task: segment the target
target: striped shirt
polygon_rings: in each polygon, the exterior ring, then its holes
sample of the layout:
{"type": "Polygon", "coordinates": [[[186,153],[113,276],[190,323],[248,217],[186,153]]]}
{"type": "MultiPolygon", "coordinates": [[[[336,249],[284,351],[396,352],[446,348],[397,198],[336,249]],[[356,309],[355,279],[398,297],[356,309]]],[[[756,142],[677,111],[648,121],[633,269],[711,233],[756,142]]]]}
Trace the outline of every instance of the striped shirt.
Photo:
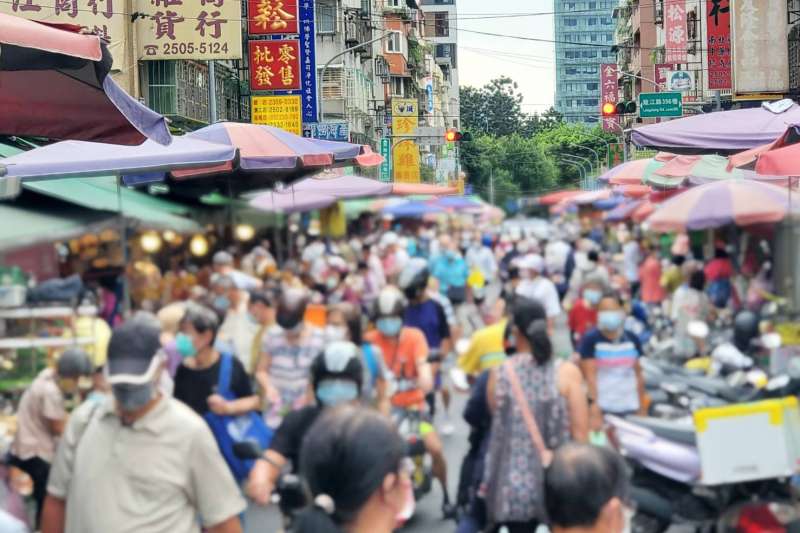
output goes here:
{"type": "Polygon", "coordinates": [[[619,338],[612,341],[605,337],[598,329],[595,328],[586,333],[581,343],[580,354],[582,359],[595,359],[597,368],[597,402],[602,411],[607,413],[622,414],[631,412],[639,409],[639,399],[635,366],[638,358],[642,353],[641,345],[637,337],[629,331],[625,330],[619,338]]]}
{"type": "Polygon", "coordinates": [[[271,428],[276,428],[287,413],[305,406],[307,389],[309,381],[309,369],[315,357],[323,351],[325,346],[325,339],[324,330],[307,324],[302,333],[298,343],[290,343],[283,329],[278,326],[271,327],[263,336],[263,352],[270,356],[270,366],[268,370],[270,382],[278,391],[280,395],[280,401],[267,407],[265,411],[265,421],[271,428]]]}

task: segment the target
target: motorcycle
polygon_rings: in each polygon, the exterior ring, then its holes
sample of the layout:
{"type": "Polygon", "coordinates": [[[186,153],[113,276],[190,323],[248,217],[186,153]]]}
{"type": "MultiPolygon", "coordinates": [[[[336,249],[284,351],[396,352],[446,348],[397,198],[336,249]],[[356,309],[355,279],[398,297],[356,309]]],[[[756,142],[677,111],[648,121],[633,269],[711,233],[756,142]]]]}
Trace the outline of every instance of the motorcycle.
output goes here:
{"type": "Polygon", "coordinates": [[[394,421],[398,431],[408,444],[408,455],[414,463],[414,470],[412,476],[413,489],[415,500],[418,501],[432,490],[433,477],[430,459],[427,453],[422,429],[425,422],[422,411],[412,408],[397,409],[393,415],[394,421]]]}
{"type": "Polygon", "coordinates": [[[788,533],[800,531],[800,514],[790,480],[771,479],[716,486],[703,485],[701,481],[701,464],[693,424],[689,421],[671,421],[645,417],[629,417],[625,419],[607,416],[609,441],[626,459],[632,470],[632,487],[630,496],[637,506],[632,526],[633,533],[662,533],[674,524],[681,524],[698,533],[783,532],[788,533]]]}

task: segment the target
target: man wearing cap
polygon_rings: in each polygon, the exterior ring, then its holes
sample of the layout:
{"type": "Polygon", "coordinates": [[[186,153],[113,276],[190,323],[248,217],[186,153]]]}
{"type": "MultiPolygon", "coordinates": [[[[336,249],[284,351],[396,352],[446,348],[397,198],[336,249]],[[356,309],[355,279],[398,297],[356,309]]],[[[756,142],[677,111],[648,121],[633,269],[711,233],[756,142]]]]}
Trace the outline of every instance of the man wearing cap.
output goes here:
{"type": "Polygon", "coordinates": [[[516,264],[520,271],[522,280],[516,289],[516,293],[527,298],[539,301],[545,308],[549,325],[552,329],[554,319],[561,314],[561,307],[557,289],[552,281],[542,275],[544,268],[544,260],[540,254],[527,254],[518,260],[516,264]]]}
{"type": "Polygon", "coordinates": [[[46,492],[47,480],[56,449],[57,440],[63,432],[68,415],[65,406],[65,395],[77,392],[79,377],[91,375],[92,367],[88,354],[79,348],[69,348],[60,356],[55,368],[47,368],[41,371],[30,386],[22,395],[17,414],[18,428],[11,446],[10,464],[27,473],[33,481],[33,495],[36,503],[37,521],[38,525],[46,492]]]}
{"type": "Polygon", "coordinates": [[[117,532],[155,533],[198,533],[203,529],[211,533],[241,533],[241,526],[238,517],[246,505],[205,421],[178,400],[161,396],[156,385],[166,362],[160,346],[158,322],[154,317],[139,314],[114,330],[109,344],[107,371],[114,398],[101,403],[86,403],[73,413],[58,448],[48,484],[42,520],[42,533],[94,533],[117,532]]]}
{"type": "Polygon", "coordinates": [[[234,258],[228,251],[220,251],[214,254],[212,262],[213,262],[214,273],[211,279],[212,285],[219,276],[226,276],[231,278],[238,289],[246,291],[260,289],[263,284],[261,280],[234,268],[234,258]]]}

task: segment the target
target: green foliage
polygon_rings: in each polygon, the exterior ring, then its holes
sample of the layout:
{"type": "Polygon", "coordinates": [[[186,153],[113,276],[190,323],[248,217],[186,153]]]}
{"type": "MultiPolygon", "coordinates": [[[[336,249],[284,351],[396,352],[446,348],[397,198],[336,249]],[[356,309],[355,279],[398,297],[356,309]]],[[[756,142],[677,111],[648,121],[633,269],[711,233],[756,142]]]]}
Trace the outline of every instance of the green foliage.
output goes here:
{"type": "Polygon", "coordinates": [[[579,184],[581,172],[576,165],[582,165],[588,173],[590,164],[596,171],[598,162],[602,165],[606,159],[607,143],[616,142],[616,137],[612,134],[603,131],[601,127],[597,126],[591,129],[581,124],[572,124],[563,123],[539,132],[536,136],[536,141],[555,162],[559,168],[559,176],[558,185],[566,187],[575,186],[579,184]],[[577,157],[589,160],[588,162],[574,159],[577,157]],[[567,157],[563,157],[566,153],[567,157]]]}

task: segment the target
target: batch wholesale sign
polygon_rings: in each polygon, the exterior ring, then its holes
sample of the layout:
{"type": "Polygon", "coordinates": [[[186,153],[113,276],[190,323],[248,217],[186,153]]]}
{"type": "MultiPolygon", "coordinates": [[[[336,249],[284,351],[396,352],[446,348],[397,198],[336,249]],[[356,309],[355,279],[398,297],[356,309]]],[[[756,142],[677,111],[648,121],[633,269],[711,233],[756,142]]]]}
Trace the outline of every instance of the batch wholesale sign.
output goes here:
{"type": "Polygon", "coordinates": [[[315,47],[314,0],[247,0],[248,12],[248,35],[255,38],[248,41],[248,63],[250,74],[250,88],[254,92],[252,122],[276,126],[298,134],[312,127],[317,120],[318,113],[315,47]],[[254,112],[258,104],[259,112],[254,112]]]}
{"type": "MultiPolygon", "coordinates": [[[[618,103],[618,69],[616,64],[600,64],[600,84],[601,89],[600,110],[601,118],[603,115],[602,111],[604,104],[611,103],[615,105],[618,103]]],[[[604,131],[614,131],[616,124],[612,119],[603,118],[602,126],[604,131]]]]}
{"type": "Polygon", "coordinates": [[[709,90],[726,90],[731,89],[731,47],[730,0],[706,0],[707,55],[706,53],[709,90]]]}
{"type": "Polygon", "coordinates": [[[788,63],[788,49],[786,41],[787,2],[783,0],[737,0],[731,3],[731,23],[734,54],[733,61],[733,87],[735,95],[744,95],[755,93],[786,93],[789,88],[788,63]]]}
{"type": "Polygon", "coordinates": [[[208,60],[240,59],[242,55],[241,40],[241,0],[139,0],[134,4],[138,5],[137,12],[145,16],[137,21],[138,55],[141,60],[181,59],[208,60]]]}
{"type": "Polygon", "coordinates": [[[127,62],[125,53],[127,38],[126,28],[131,16],[126,13],[125,4],[122,0],[8,0],[0,2],[0,13],[37,21],[53,23],[79,25],[109,41],[108,49],[112,56],[114,70],[120,70],[127,62]]]}
{"type": "Polygon", "coordinates": [[[686,0],[665,0],[664,5],[665,52],[666,63],[678,64],[687,62],[687,29],[686,0]]]}

